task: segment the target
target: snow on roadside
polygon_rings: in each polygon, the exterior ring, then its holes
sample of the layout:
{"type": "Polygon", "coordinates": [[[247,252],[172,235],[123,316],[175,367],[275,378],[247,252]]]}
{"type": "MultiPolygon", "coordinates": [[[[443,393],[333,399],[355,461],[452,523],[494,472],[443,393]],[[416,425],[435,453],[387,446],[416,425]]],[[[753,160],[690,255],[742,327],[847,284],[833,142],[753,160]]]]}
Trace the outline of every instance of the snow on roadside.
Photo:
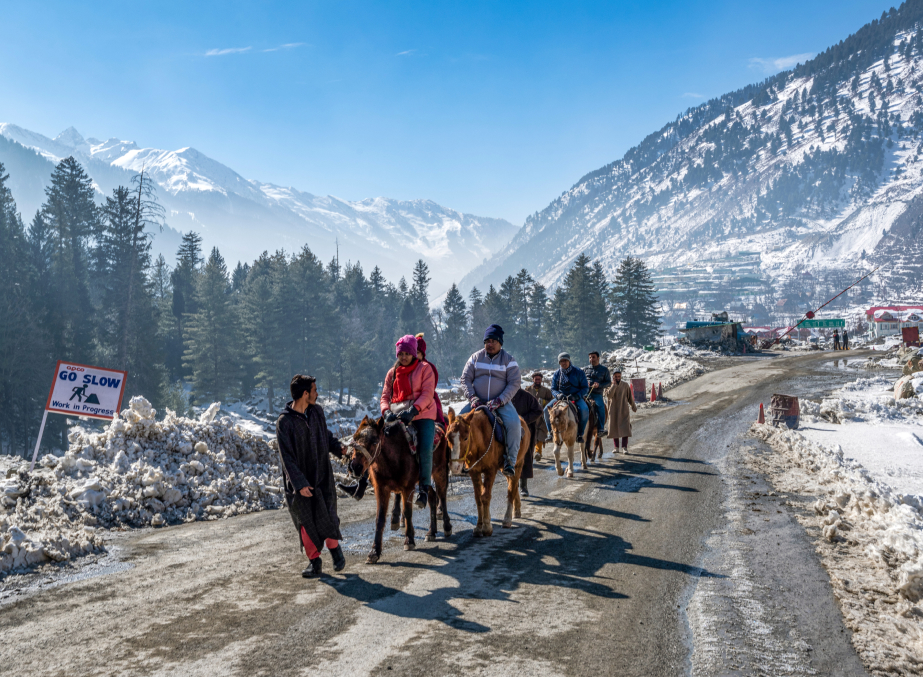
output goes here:
{"type": "Polygon", "coordinates": [[[156,412],[144,398],[135,397],[124,411],[99,434],[75,427],[69,434],[69,447],[63,456],[45,455],[31,475],[26,466],[8,471],[0,482],[0,575],[53,561],[63,561],[104,549],[103,529],[155,526],[186,521],[209,520],[281,506],[281,479],[276,462],[278,455],[264,439],[234,424],[229,417],[216,418],[221,404],[212,404],[198,420],[175,416],[170,410],[162,421],[155,420],[156,412]]]}
{"type": "MultiPolygon", "coordinates": [[[[892,449],[880,424],[891,420],[891,426],[923,430],[923,403],[889,399],[877,390],[889,384],[888,378],[858,380],[819,404],[803,402],[805,431],[799,432],[754,423],[750,433],[766,442],[774,453],[754,455],[753,462],[779,490],[815,498],[810,510],[795,517],[817,537],[816,547],[829,574],[854,645],[868,667],[876,674],[919,674],[923,669],[923,499],[915,493],[900,493],[867,469],[828,437],[819,423],[839,419],[843,434],[858,440],[873,439],[877,430],[878,442],[868,453],[880,457],[888,456],[892,449]]],[[[923,468],[923,453],[915,466],[923,468]]]]}
{"type": "Polygon", "coordinates": [[[652,351],[632,347],[620,348],[604,355],[604,363],[611,368],[616,365],[621,365],[624,371],[623,377],[627,379],[639,377],[647,379],[648,387],[652,384],[662,384],[665,389],[692,379],[706,371],[705,367],[694,359],[715,355],[711,351],[702,351],[686,345],[675,343],[665,348],[652,351]]]}

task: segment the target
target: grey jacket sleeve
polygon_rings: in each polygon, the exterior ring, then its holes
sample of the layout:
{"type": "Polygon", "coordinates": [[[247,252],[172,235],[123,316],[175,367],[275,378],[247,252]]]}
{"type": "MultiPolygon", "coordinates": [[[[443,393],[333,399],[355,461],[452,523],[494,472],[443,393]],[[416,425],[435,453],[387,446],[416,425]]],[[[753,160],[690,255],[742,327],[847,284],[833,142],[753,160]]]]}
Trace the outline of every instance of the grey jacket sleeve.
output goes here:
{"type": "Polygon", "coordinates": [[[505,388],[498,397],[503,405],[510,402],[514,395],[521,387],[521,377],[519,367],[515,360],[511,360],[511,362],[507,365],[506,376],[507,383],[505,388]]]}
{"type": "Polygon", "coordinates": [[[466,399],[469,401],[476,396],[473,386],[475,366],[473,355],[466,363],[463,370],[461,380],[466,399]]]}

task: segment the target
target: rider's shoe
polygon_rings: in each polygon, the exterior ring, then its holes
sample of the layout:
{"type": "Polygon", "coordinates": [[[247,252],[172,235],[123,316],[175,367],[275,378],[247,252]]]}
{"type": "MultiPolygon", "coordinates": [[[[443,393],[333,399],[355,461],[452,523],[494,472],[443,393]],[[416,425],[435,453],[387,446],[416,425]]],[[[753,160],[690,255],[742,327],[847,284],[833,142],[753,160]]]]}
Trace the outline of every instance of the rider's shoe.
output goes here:
{"type": "Polygon", "coordinates": [[[508,463],[503,466],[502,473],[506,478],[511,478],[515,477],[515,467],[511,464],[508,463]]]}
{"type": "Polygon", "coordinates": [[[601,428],[598,433],[600,437],[605,437],[608,433],[606,428],[601,428]]]}
{"type": "Polygon", "coordinates": [[[346,559],[341,546],[338,546],[330,551],[334,567],[334,571],[338,572],[343,570],[346,565],[346,559]]]}
{"type": "Polygon", "coordinates": [[[422,509],[427,508],[428,498],[428,491],[426,487],[421,486],[418,491],[416,499],[414,503],[415,507],[422,509]]]}
{"type": "Polygon", "coordinates": [[[310,566],[302,571],[302,577],[307,578],[316,578],[321,576],[322,568],[322,561],[319,555],[317,558],[310,560],[310,566]]]}
{"type": "Polygon", "coordinates": [[[577,443],[582,443],[584,442],[584,438],[583,435],[579,435],[576,440],[577,443]]]}

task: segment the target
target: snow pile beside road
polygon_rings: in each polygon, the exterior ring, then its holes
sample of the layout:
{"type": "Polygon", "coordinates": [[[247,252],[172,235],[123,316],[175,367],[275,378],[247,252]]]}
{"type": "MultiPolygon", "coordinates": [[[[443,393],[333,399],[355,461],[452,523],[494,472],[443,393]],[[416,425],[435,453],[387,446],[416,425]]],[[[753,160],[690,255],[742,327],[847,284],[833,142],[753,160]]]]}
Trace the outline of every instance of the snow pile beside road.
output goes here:
{"type": "Polygon", "coordinates": [[[869,378],[861,378],[844,386],[819,403],[807,400],[801,403],[801,411],[803,422],[813,423],[825,420],[834,423],[856,422],[869,423],[891,423],[896,422],[923,425],[923,399],[916,398],[894,399],[893,388],[894,384],[893,377],[876,376],[869,378]]]}
{"type": "Polygon", "coordinates": [[[812,513],[799,515],[798,519],[807,527],[816,529],[817,548],[829,573],[847,624],[853,632],[853,643],[867,665],[876,673],[918,674],[923,668],[923,580],[923,501],[919,496],[898,494],[886,484],[876,481],[859,462],[844,457],[842,449],[821,445],[794,431],[754,423],[750,432],[770,445],[774,453],[754,456],[754,463],[767,474],[777,489],[795,494],[816,496],[812,513]]]}
{"type": "Polygon", "coordinates": [[[611,368],[619,364],[623,370],[623,378],[647,378],[648,385],[662,383],[665,388],[671,387],[692,379],[705,372],[705,368],[692,358],[714,354],[707,351],[703,351],[681,344],[672,344],[670,347],[653,351],[649,351],[639,348],[625,347],[605,354],[604,361],[611,368]]]}
{"type": "Polygon", "coordinates": [[[233,424],[227,417],[216,418],[220,405],[215,403],[197,420],[175,416],[170,410],[162,421],[155,421],[155,411],[147,400],[135,396],[126,410],[99,434],[76,428],[69,435],[70,447],[62,457],[45,455],[31,475],[23,467],[0,480],[0,574],[49,561],[62,561],[103,549],[102,529],[153,526],[184,521],[207,520],[278,507],[282,502],[280,473],[276,464],[277,454],[265,440],[233,424]]]}

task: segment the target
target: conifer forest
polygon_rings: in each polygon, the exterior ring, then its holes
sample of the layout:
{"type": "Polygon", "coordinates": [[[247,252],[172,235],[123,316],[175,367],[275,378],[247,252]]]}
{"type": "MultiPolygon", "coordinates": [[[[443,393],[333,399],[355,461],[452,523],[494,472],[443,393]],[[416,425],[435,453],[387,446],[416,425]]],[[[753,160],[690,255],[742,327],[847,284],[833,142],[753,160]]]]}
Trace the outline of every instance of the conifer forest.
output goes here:
{"type": "MultiPolygon", "coordinates": [[[[525,269],[484,290],[473,287],[466,296],[453,284],[439,305],[430,304],[428,264],[419,259],[407,279],[388,281],[374,263],[368,271],[344,249],[340,256],[324,263],[306,245],[297,251],[263,251],[247,262],[227,262],[217,247],[205,252],[196,231],[186,233],[173,261],[151,256],[151,242],[166,221],[153,184],[142,173],[101,201],[81,164],[70,156],[56,165],[42,207],[26,224],[8,187],[9,175],[0,165],[0,453],[21,455],[32,449],[57,359],[127,371],[125,398],[141,394],[157,406],[185,414],[192,406],[245,397],[255,388],[266,388],[271,402],[285,396],[293,373],[315,374],[323,388],[345,401],[372,398],[394,358],[394,341],[403,334],[426,334],[429,359],[438,365],[442,380],[458,376],[468,356],[480,347],[485,326],[496,322],[506,330],[504,345],[526,369],[553,366],[559,351],[568,350],[580,364],[590,350],[654,343],[660,336],[660,310],[647,268],[640,259],[626,258],[614,279],[607,279],[600,263],[579,255],[559,286],[550,292],[525,269]]],[[[54,416],[48,419],[43,445],[66,447],[66,417],[54,416]]]]}

